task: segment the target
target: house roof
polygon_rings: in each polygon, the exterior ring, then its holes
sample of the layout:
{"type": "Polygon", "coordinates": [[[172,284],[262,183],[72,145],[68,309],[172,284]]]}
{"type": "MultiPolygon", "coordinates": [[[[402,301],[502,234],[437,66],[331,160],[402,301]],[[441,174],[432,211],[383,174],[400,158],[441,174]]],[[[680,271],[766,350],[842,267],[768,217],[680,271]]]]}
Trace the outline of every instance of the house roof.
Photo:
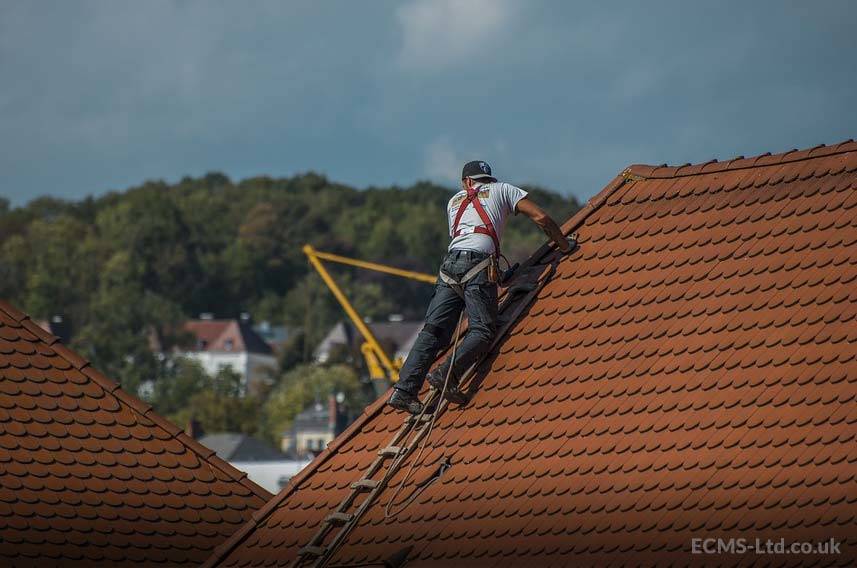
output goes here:
{"type": "Polygon", "coordinates": [[[126,392],[8,303],[0,301],[0,565],[197,564],[262,506],[270,494],[157,414],[147,405],[126,392]]]}
{"type": "Polygon", "coordinates": [[[197,344],[190,350],[199,352],[203,351],[212,352],[245,352],[263,354],[272,354],[271,346],[254,330],[251,324],[232,319],[230,320],[191,320],[185,323],[184,329],[192,334],[196,338],[197,344]]]}
{"type": "MultiPolygon", "coordinates": [[[[381,321],[368,323],[367,325],[380,343],[393,347],[388,352],[399,352],[405,346],[412,343],[412,339],[422,326],[423,321],[381,321]]],[[[341,321],[333,326],[315,350],[315,357],[323,359],[335,345],[346,345],[350,344],[355,347],[362,343],[362,338],[349,321],[341,321]]]]}
{"type": "Polygon", "coordinates": [[[217,456],[231,463],[238,462],[249,462],[262,461],[285,460],[286,456],[268,443],[248,435],[232,432],[206,434],[198,440],[202,445],[215,451],[217,456]]]}
{"type": "MultiPolygon", "coordinates": [[[[634,165],[625,170],[562,227],[579,235],[580,249],[559,262],[555,272],[480,369],[475,395],[465,408],[450,408],[438,418],[423,457],[397,503],[437,471],[440,460],[448,457],[451,467],[400,514],[386,519],[383,511],[410,462],[406,463],[331,559],[332,566],[377,563],[408,549],[408,568],[454,561],[471,566],[624,564],[632,556],[639,564],[697,564],[702,558],[690,555],[693,538],[706,537],[782,538],[787,541],[839,539],[843,554],[822,559],[831,565],[852,565],[857,554],[857,403],[857,143],[849,141],[835,146],[679,167],[634,165]]],[[[207,566],[288,565],[402,425],[403,416],[385,407],[383,396],[209,559],[207,566]]],[[[748,558],[720,556],[716,562],[745,563],[748,558]]],[[[529,263],[547,258],[544,246],[529,263]]]]}
{"type": "Polygon", "coordinates": [[[293,421],[292,429],[296,431],[303,430],[327,430],[330,426],[330,410],[329,405],[319,402],[315,402],[296,415],[293,421]]]}

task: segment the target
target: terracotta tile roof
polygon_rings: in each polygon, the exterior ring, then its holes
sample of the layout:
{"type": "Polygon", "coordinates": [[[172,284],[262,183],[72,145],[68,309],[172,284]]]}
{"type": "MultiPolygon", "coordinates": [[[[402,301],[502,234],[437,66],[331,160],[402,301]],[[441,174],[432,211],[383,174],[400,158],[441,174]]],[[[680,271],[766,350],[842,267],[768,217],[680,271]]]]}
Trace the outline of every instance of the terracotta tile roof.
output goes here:
{"type": "Polygon", "coordinates": [[[0,301],[0,565],[198,564],[270,498],[270,494],[154,412],[147,405],[127,393],[9,304],[0,301]]]}
{"type": "Polygon", "coordinates": [[[197,342],[190,350],[195,351],[230,352],[244,352],[268,354],[272,353],[271,346],[254,330],[250,324],[234,320],[192,320],[185,323],[184,329],[189,332],[196,338],[197,342]]]}
{"type": "MultiPolygon", "coordinates": [[[[556,271],[480,372],[481,383],[468,407],[443,412],[403,497],[433,473],[444,456],[452,466],[409,507],[389,520],[383,511],[404,471],[403,467],[333,556],[331,565],[357,565],[382,561],[411,546],[407,567],[448,563],[472,566],[743,563],[772,562],[774,557],[690,555],[694,537],[783,538],[787,541],[839,539],[843,554],[790,560],[794,564],[853,565],[857,556],[857,183],[857,143],[849,141],[836,146],[680,167],[630,166],[563,226],[580,234],[581,248],[558,264],[556,271]]],[[[233,566],[286,565],[293,559],[401,425],[402,415],[388,411],[380,400],[209,559],[208,565],[233,566]]]]}

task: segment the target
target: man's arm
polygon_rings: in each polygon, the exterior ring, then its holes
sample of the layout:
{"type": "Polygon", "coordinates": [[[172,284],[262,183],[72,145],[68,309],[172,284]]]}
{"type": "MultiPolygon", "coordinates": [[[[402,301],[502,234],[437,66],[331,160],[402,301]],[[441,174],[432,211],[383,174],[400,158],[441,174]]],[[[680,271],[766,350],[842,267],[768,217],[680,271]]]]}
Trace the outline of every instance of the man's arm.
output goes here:
{"type": "Polygon", "coordinates": [[[518,201],[515,208],[517,212],[524,214],[543,230],[550,239],[554,241],[561,252],[566,253],[571,252],[571,246],[554,220],[537,205],[528,198],[524,197],[518,201]]]}

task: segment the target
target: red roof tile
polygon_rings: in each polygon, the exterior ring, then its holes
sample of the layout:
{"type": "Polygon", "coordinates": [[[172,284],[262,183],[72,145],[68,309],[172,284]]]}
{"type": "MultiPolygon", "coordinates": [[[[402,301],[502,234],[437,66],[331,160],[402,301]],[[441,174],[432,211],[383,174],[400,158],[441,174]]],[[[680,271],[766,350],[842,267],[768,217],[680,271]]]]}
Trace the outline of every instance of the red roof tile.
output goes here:
{"type": "Polygon", "coordinates": [[[153,411],[146,404],[132,397],[16,309],[0,300],[0,565],[198,564],[249,518],[271,495],[153,411]]]}
{"type": "MultiPolygon", "coordinates": [[[[451,460],[451,468],[396,517],[385,519],[383,511],[407,465],[400,470],[331,558],[331,565],[370,565],[408,548],[408,567],[450,562],[470,566],[672,564],[783,562],[784,557],[690,555],[692,538],[721,537],[824,541],[832,536],[841,542],[841,555],[790,557],[791,564],[853,565],[857,556],[857,213],[857,143],[850,141],[834,146],[683,167],[632,165],[563,226],[580,234],[581,249],[561,261],[532,304],[499,343],[477,377],[481,382],[469,406],[442,412],[404,496],[435,471],[442,457],[451,460]]],[[[402,415],[383,406],[383,397],[210,558],[207,565],[232,566],[288,565],[402,424],[402,415]]]]}

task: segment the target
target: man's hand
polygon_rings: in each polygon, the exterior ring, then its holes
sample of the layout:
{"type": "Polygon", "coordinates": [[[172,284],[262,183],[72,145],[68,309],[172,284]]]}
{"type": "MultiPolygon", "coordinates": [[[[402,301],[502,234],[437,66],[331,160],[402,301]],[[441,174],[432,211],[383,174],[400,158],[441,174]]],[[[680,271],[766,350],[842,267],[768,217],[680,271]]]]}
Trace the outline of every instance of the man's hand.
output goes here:
{"type": "Polygon", "coordinates": [[[529,218],[544,231],[549,238],[554,242],[562,253],[565,254],[572,252],[573,248],[560,229],[554,220],[537,205],[528,198],[524,198],[517,201],[516,210],[529,218]]]}

